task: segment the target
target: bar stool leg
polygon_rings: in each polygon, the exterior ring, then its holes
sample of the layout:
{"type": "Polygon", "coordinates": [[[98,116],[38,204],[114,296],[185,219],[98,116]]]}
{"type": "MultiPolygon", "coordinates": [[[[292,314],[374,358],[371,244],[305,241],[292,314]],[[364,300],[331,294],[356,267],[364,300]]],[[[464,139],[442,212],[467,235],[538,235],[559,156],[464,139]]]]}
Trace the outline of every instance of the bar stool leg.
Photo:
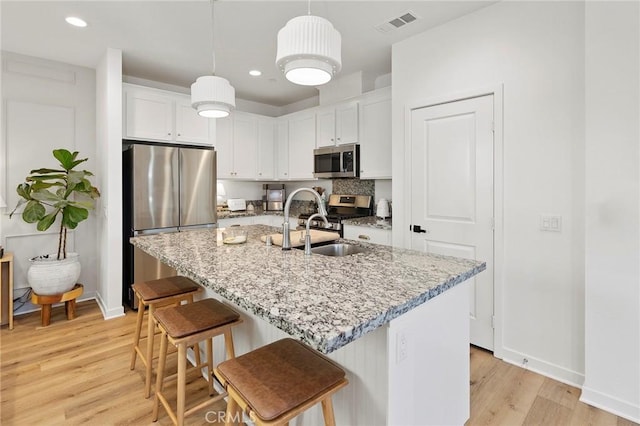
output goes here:
{"type": "Polygon", "coordinates": [[[325,426],[335,426],[335,421],[331,395],[323,400],[321,402],[324,420],[325,422],[325,426]]]}
{"type": "Polygon", "coordinates": [[[235,426],[236,414],[238,411],[238,405],[236,401],[229,394],[227,402],[227,406],[225,422],[225,426],[235,426]]]}
{"type": "Polygon", "coordinates": [[[130,367],[131,370],[134,370],[137,356],[137,352],[136,348],[138,347],[140,338],[144,314],[144,305],[141,303],[139,303],[136,324],[136,329],[134,337],[134,342],[132,352],[130,367]]]}
{"type": "Polygon", "coordinates": [[[234,344],[233,343],[232,332],[230,328],[228,331],[224,332],[225,345],[226,355],[226,359],[229,360],[235,358],[234,344]]]}
{"type": "Polygon", "coordinates": [[[155,323],[153,319],[153,314],[155,310],[154,304],[150,304],[149,307],[148,317],[147,332],[146,364],[146,368],[145,387],[145,398],[149,398],[151,393],[151,382],[153,359],[153,350],[155,330],[155,323]]]}
{"type": "Polygon", "coordinates": [[[212,338],[206,339],[207,362],[207,370],[208,388],[209,394],[211,397],[214,393],[213,382],[213,347],[212,338]]]}
{"type": "Polygon", "coordinates": [[[177,422],[178,426],[183,426],[184,422],[185,405],[186,381],[186,345],[182,343],[178,345],[178,372],[177,395],[177,422]]]}
{"type": "Polygon", "coordinates": [[[168,341],[167,335],[164,333],[162,333],[161,338],[160,351],[158,365],[158,369],[156,385],[155,401],[153,410],[152,421],[156,422],[158,418],[159,407],[160,403],[160,396],[163,389],[164,375],[167,351],[168,341]]]}

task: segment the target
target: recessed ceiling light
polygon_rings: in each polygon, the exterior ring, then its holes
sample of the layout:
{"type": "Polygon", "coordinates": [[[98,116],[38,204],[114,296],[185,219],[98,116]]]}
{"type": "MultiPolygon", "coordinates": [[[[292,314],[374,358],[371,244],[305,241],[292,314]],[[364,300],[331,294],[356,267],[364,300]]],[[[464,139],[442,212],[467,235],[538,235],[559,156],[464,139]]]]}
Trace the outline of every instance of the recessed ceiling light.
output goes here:
{"type": "Polygon", "coordinates": [[[70,16],[65,18],[65,21],[71,25],[78,27],[85,27],[87,26],[87,22],[77,17],[70,16]]]}
{"type": "Polygon", "coordinates": [[[262,74],[262,72],[258,70],[250,70],[249,73],[250,75],[255,77],[263,75],[262,74]]]}

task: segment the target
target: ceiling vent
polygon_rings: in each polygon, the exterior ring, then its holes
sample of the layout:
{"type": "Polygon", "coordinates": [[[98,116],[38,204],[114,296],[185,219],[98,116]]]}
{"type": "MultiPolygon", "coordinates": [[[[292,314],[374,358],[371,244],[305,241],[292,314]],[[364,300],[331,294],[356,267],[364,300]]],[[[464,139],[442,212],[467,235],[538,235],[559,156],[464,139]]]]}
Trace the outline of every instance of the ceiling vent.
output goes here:
{"type": "Polygon", "coordinates": [[[385,22],[375,27],[379,32],[383,33],[387,33],[396,30],[409,24],[419,19],[418,15],[411,11],[407,11],[400,16],[392,18],[385,22]]]}

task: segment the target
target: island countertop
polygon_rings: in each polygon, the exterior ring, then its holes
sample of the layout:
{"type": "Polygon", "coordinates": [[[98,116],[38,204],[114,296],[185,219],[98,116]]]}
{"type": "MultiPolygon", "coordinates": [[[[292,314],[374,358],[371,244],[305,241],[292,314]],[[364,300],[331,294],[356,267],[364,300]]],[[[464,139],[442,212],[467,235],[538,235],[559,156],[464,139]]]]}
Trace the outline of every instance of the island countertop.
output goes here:
{"type": "Polygon", "coordinates": [[[343,257],[317,255],[305,256],[303,250],[284,251],[278,246],[266,246],[259,236],[279,232],[279,228],[262,225],[242,226],[250,232],[245,244],[231,245],[222,244],[221,229],[208,229],[134,237],[130,240],[132,244],[233,303],[252,312],[295,338],[324,353],[329,353],[349,343],[484,270],[487,265],[483,262],[442,256],[372,244],[343,240],[367,248],[367,252],[343,257]]]}

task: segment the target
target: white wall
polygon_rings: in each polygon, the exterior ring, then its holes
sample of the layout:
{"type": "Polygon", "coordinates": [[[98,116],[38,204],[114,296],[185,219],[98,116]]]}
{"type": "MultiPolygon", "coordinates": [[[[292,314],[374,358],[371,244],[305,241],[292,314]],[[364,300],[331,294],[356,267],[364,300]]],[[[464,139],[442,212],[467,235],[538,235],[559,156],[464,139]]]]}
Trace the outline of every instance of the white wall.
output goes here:
{"type": "Polygon", "coordinates": [[[609,410],[640,423],[640,138],[640,4],[636,2],[609,3],[587,2],[586,7],[586,283],[586,349],[585,381],[580,400],[609,410]]]}
{"type": "Polygon", "coordinates": [[[496,318],[502,331],[497,340],[496,355],[520,365],[526,357],[529,367],[574,384],[582,384],[584,368],[584,262],[583,258],[584,194],[583,90],[584,80],[584,4],[579,2],[501,2],[455,20],[394,45],[392,64],[393,181],[392,186],[395,208],[393,234],[394,245],[408,247],[408,222],[398,211],[410,210],[411,202],[403,192],[410,182],[405,176],[405,107],[436,98],[453,97],[458,93],[503,85],[504,95],[503,137],[504,155],[497,163],[503,162],[503,189],[503,223],[497,223],[504,235],[503,263],[495,276],[502,277],[496,303],[496,318]],[[539,231],[541,213],[562,216],[562,233],[539,231]]]}
{"type": "MultiPolygon", "coordinates": [[[[52,149],[61,148],[79,151],[82,158],[88,157],[89,161],[83,165],[88,170],[96,172],[97,163],[95,137],[95,74],[94,70],[26,56],[2,52],[2,97],[3,107],[0,158],[3,185],[1,190],[8,206],[0,217],[0,243],[15,256],[14,282],[17,296],[23,294],[28,286],[26,274],[29,264],[28,259],[37,255],[56,252],[58,224],[54,224],[47,232],[38,232],[33,224],[25,224],[18,215],[9,220],[8,214],[17,203],[16,186],[23,181],[31,169],[43,167],[55,167],[59,165],[52,155],[52,149]]],[[[92,211],[87,221],[81,223],[76,230],[68,234],[68,250],[79,252],[82,271],[79,281],[85,285],[82,299],[95,297],[97,285],[97,227],[96,212],[92,211]]],[[[34,309],[29,304],[25,310],[34,309]]]]}
{"type": "Polygon", "coordinates": [[[99,270],[97,300],[105,319],[124,315],[122,303],[122,128],[122,51],[109,48],[101,59],[96,71],[96,149],[99,159],[97,176],[102,192],[98,208],[99,214],[98,244],[100,255],[97,263],[99,270]]]}

